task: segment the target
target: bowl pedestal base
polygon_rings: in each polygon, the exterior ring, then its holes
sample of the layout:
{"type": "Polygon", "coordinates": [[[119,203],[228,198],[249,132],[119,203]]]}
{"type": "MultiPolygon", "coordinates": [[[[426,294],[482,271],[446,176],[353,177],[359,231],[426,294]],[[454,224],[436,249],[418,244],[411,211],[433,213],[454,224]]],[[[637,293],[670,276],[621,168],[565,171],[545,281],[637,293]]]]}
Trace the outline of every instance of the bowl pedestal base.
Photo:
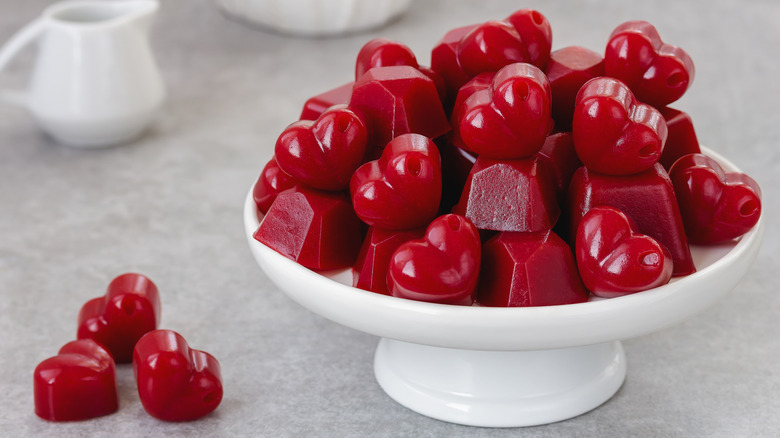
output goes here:
{"type": "Polygon", "coordinates": [[[511,427],[541,425],[571,418],[596,408],[614,395],[623,383],[626,373],[626,360],[623,348],[619,340],[586,346],[534,351],[480,351],[435,347],[382,338],[376,350],[374,368],[378,383],[389,396],[402,405],[421,414],[444,421],[465,425],[489,427],[511,427]]]}

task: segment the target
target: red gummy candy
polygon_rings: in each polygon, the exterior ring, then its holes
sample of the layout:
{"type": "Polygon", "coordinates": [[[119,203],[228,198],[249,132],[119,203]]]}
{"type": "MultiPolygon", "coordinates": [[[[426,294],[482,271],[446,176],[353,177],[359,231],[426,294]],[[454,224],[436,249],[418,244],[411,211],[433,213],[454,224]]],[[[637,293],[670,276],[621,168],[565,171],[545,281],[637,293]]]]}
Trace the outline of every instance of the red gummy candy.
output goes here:
{"type": "Polygon", "coordinates": [[[530,63],[541,69],[545,69],[550,59],[552,42],[552,31],[550,23],[545,16],[536,10],[528,9],[522,9],[515,12],[504,20],[510,24],[516,29],[525,48],[527,55],[526,62],[530,63]]]}
{"type": "Polygon", "coordinates": [[[459,202],[453,209],[453,212],[465,216],[478,228],[491,230],[532,232],[548,230],[552,228],[561,212],[556,199],[556,190],[551,178],[547,171],[536,158],[506,161],[494,160],[480,156],[476,161],[468,178],[459,202]]]}
{"type": "Polygon", "coordinates": [[[532,156],[541,148],[551,128],[550,86],[544,73],[533,65],[524,63],[517,63],[506,66],[496,73],[489,87],[475,92],[463,102],[463,108],[458,110],[459,134],[465,148],[482,156],[499,159],[518,159],[532,156]]]}
{"type": "Polygon", "coordinates": [[[431,79],[413,67],[407,66],[374,67],[361,76],[355,83],[349,107],[364,118],[371,129],[370,144],[378,146],[386,144],[396,137],[408,133],[417,133],[433,139],[448,132],[450,128],[435,85],[431,79]]]}
{"type": "Polygon", "coordinates": [[[626,85],[615,79],[607,77],[600,77],[588,81],[580,90],[576,99],[573,120],[573,135],[575,147],[582,162],[590,170],[606,175],[629,175],[644,171],[652,167],[660,158],[667,136],[667,127],[664,119],[658,110],[637,101],[626,85]]]}
{"type": "Polygon", "coordinates": [[[651,237],[636,232],[629,219],[623,212],[611,207],[595,207],[589,211],[580,222],[576,237],[575,251],[578,268],[584,284],[594,295],[605,298],[612,298],[650,289],[668,283],[672,274],[672,262],[670,252],[651,237]]]}
{"type": "Polygon", "coordinates": [[[472,78],[462,70],[457,56],[458,46],[462,38],[478,26],[476,25],[471,25],[453,29],[447,32],[431,51],[431,69],[441,76],[446,86],[445,110],[449,113],[458,92],[458,90],[472,78]]]}
{"type": "Polygon", "coordinates": [[[402,244],[412,240],[421,238],[425,232],[425,228],[418,228],[410,230],[386,230],[370,226],[353,271],[353,286],[362,289],[388,295],[390,294],[387,285],[387,272],[391,257],[397,248],[402,244]]]}
{"type": "Polygon", "coordinates": [[[387,279],[388,288],[393,296],[397,297],[444,304],[471,305],[479,276],[481,252],[480,239],[476,228],[464,217],[452,213],[438,218],[429,224],[423,239],[411,241],[400,245],[393,254],[389,265],[387,279]]]}
{"type": "Polygon", "coordinates": [[[457,58],[460,66],[465,74],[472,77],[484,72],[495,72],[512,63],[527,62],[529,57],[526,48],[521,40],[518,32],[511,24],[501,21],[488,21],[475,27],[462,37],[457,47],[457,58]]]}
{"type": "Polygon", "coordinates": [[[416,68],[420,67],[416,57],[409,47],[400,43],[384,38],[375,38],[366,43],[359,52],[356,60],[355,77],[357,80],[365,73],[372,68],[376,67],[399,66],[410,66],[416,68]]]}
{"type": "Polygon", "coordinates": [[[357,258],[362,242],[362,226],[354,211],[346,193],[318,191],[300,186],[280,193],[266,214],[254,236],[255,239],[285,256],[308,268],[318,270],[328,270],[352,266],[357,258]]]}
{"type": "Polygon", "coordinates": [[[355,212],[361,220],[369,225],[381,228],[401,230],[426,226],[437,214],[442,192],[442,180],[441,159],[437,148],[433,142],[424,136],[416,134],[407,134],[395,138],[386,146],[382,155],[378,160],[366,163],[355,172],[350,183],[350,191],[355,212]]]}
{"type": "Polygon", "coordinates": [[[190,348],[184,338],[176,332],[168,330],[156,330],[145,335],[136,345],[133,357],[133,368],[140,399],[145,410],[152,416],[160,420],[177,422],[194,420],[203,417],[217,408],[223,397],[220,366],[217,360],[208,353],[190,348]]]}
{"type": "Polygon", "coordinates": [[[690,154],[679,159],[671,168],[670,175],[678,200],[687,236],[690,242],[700,244],[712,244],[727,241],[743,235],[757,223],[761,214],[761,191],[755,180],[741,172],[726,172],[715,160],[702,154],[690,154]]]}
{"type": "Polygon", "coordinates": [[[279,193],[293,187],[297,184],[296,180],[281,169],[276,161],[275,157],[272,157],[262,170],[260,175],[253,188],[253,198],[258,209],[261,213],[265,214],[268,210],[279,193]]]}
{"type": "Polygon", "coordinates": [[[339,105],[328,109],[315,121],[302,120],[289,125],[278,138],[275,147],[275,156],[279,167],[298,181],[318,190],[339,191],[347,188],[352,174],[360,165],[366,152],[368,137],[367,127],[361,118],[345,106],[339,105]]]}
{"type": "Polygon", "coordinates": [[[578,303],[587,301],[588,292],[584,287],[578,274],[575,259],[569,246],[551,230],[535,233],[502,232],[489,240],[483,245],[482,269],[477,301],[481,306],[500,307],[517,307],[557,305],[578,303]]]}
{"type": "Polygon", "coordinates": [[[606,48],[604,62],[606,74],[626,83],[641,102],[660,108],[680,98],[685,92],[693,80],[695,71],[693,61],[687,53],[678,47],[663,43],[655,27],[645,21],[629,21],[618,26],[611,34],[606,48]]]}
{"type": "Polygon", "coordinates": [[[51,421],[77,421],[110,414],[118,410],[118,401],[115,374],[115,363],[108,351],[91,339],[84,339],[70,342],[62,347],[57,355],[41,362],[36,368],[34,374],[34,389],[35,413],[41,418],[51,421]]]}
{"type": "Polygon", "coordinates": [[[146,333],[155,329],[160,320],[161,306],[157,287],[150,279],[141,274],[127,273],[114,278],[108,287],[105,295],[91,300],[84,304],[79,313],[77,339],[92,339],[105,348],[112,356],[116,363],[129,363],[132,359],[132,353],[136,342],[146,333]]]}
{"type": "Polygon", "coordinates": [[[548,136],[542,148],[535,156],[539,159],[540,163],[546,167],[555,184],[557,196],[560,202],[564,200],[570,182],[573,175],[582,165],[575,149],[571,133],[567,132],[563,132],[548,136]]]}
{"type": "Polygon", "coordinates": [[[687,275],[696,271],[691,255],[675,193],[668,175],[661,165],[656,163],[651,169],[637,174],[626,176],[617,176],[601,175],[583,167],[576,172],[571,181],[567,198],[567,209],[569,224],[569,235],[573,242],[580,221],[588,211],[597,206],[611,206],[621,211],[634,221],[639,232],[653,238],[670,251],[673,262],[673,276],[687,275]]]}
{"type": "Polygon", "coordinates": [[[660,111],[666,122],[668,130],[668,136],[659,162],[668,171],[679,158],[685,155],[697,153],[701,153],[699,143],[690,117],[687,113],[668,107],[664,107],[660,111]]]}
{"type": "Polygon", "coordinates": [[[351,82],[308,99],[304,105],[299,120],[315,120],[327,109],[335,105],[348,104],[351,98],[354,82],[351,82]]]}
{"type": "Polygon", "coordinates": [[[555,121],[555,129],[561,131],[569,131],[571,127],[577,93],[584,84],[591,79],[604,75],[603,59],[601,55],[588,49],[577,46],[570,46],[552,52],[545,72],[550,83],[552,98],[552,116],[555,121]]]}

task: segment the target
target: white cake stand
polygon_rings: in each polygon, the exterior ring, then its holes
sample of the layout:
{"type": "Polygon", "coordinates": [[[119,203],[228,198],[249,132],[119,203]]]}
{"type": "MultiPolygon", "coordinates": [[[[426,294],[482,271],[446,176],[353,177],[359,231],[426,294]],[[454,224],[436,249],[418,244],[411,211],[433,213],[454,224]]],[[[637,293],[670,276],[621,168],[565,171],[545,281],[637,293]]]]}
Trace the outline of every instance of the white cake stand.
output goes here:
{"type": "MultiPolygon", "coordinates": [[[[655,289],[627,296],[570,305],[524,308],[495,308],[442,305],[395,298],[352,288],[350,269],[323,275],[303,267],[256,241],[252,236],[260,223],[250,188],[244,207],[245,232],[252,252],[259,265],[276,285],[294,300],[311,311],[340,324],[381,337],[375,356],[374,367],[377,380],[385,392],[399,403],[423,415],[458,424],[493,427],[531,426],[565,420],[594,409],[606,401],[619,389],[626,376],[626,359],[620,340],[647,334],[679,323],[702,311],[735,287],[748,270],[758,252],[764,231],[764,218],[749,232],[737,241],[725,245],[691,248],[698,272],[655,289]]],[[[726,160],[707,149],[707,153],[728,169],[737,170],[726,160]]]]}

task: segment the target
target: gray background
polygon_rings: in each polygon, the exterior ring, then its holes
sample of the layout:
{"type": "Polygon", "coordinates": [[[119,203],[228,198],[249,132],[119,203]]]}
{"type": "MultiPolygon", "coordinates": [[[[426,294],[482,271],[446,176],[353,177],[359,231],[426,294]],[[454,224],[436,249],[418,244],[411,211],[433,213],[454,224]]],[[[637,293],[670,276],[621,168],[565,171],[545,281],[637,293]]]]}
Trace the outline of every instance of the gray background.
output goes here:
{"type": "MultiPolygon", "coordinates": [[[[780,126],[780,3],[772,1],[653,2],[592,0],[582,2],[504,1],[454,2],[418,0],[401,20],[372,33],[320,40],[290,38],[255,30],[224,19],[211,1],[165,1],[152,33],[153,46],[170,94],[164,110],[149,134],[133,144],[107,150],[85,151],[59,146],[40,132],[26,113],[0,106],[0,436],[89,436],[131,435],[228,436],[681,436],[778,436],[780,405],[780,298],[776,285],[779,236],[776,229],[780,126]],[[407,43],[426,64],[432,47],[449,28],[504,17],[520,7],[534,7],[546,15],[554,28],[554,49],[576,44],[601,52],[613,27],[630,18],[654,22],[665,40],[687,49],[697,65],[694,85],[676,106],[692,115],[701,142],[732,159],[764,187],[764,207],[769,226],[760,256],[735,291],[710,309],[678,326],[626,342],[629,377],[616,395],[599,409],[567,421],[533,428],[501,430],[457,426],[423,417],[391,401],[374,382],[372,360],[377,338],[334,324],[299,307],[273,286],[251,258],[242,230],[242,200],[272,151],[275,139],[285,126],[296,119],[305,98],[350,81],[358,48],[371,37],[381,36],[407,43]],[[145,414],[138,400],[130,365],[118,367],[120,410],[112,415],[79,423],[47,423],[33,414],[32,373],[37,364],[75,336],[78,309],[90,298],[102,295],[111,278],[128,270],[145,273],[158,284],[163,304],[162,328],[178,330],[195,347],[213,353],[222,363],[225,395],[218,411],[198,421],[180,424],[162,423],[145,414]]],[[[40,12],[48,1],[0,1],[0,42],[40,12]]],[[[2,87],[22,87],[35,57],[30,50],[0,76],[2,87]]]]}

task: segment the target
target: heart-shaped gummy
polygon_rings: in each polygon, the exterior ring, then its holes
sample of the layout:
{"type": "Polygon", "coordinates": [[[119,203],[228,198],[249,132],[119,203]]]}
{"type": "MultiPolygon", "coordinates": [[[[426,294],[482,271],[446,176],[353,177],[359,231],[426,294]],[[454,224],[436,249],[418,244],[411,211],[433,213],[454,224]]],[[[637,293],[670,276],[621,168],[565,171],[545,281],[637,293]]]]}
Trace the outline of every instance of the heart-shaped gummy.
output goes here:
{"type": "Polygon", "coordinates": [[[515,12],[504,20],[516,29],[525,48],[527,55],[526,62],[535,65],[541,69],[545,68],[550,59],[552,42],[552,34],[551,25],[544,15],[537,11],[532,9],[522,9],[515,12]]]}
{"type": "Polygon", "coordinates": [[[41,362],[36,368],[34,374],[34,390],[35,412],[39,417],[51,421],[71,421],[88,419],[113,413],[118,409],[118,401],[115,377],[115,362],[106,350],[91,339],[84,339],[70,342],[62,347],[57,355],[41,362]]]}
{"type": "Polygon", "coordinates": [[[509,64],[497,72],[489,86],[472,94],[457,111],[459,116],[459,133],[465,148],[487,158],[502,159],[517,159],[531,156],[540,150],[551,128],[550,84],[543,72],[533,65],[524,63],[509,64]]]}
{"type": "Polygon", "coordinates": [[[362,47],[357,56],[355,74],[356,79],[360,78],[365,72],[374,67],[395,66],[411,66],[415,68],[420,68],[415,55],[409,47],[400,43],[384,38],[376,38],[371,40],[362,47]]]}
{"type": "Polygon", "coordinates": [[[678,159],[669,171],[678,201],[686,233],[690,242],[700,244],[711,244],[727,241],[743,235],[757,223],[761,214],[761,192],[757,183],[746,174],[737,172],[726,172],[714,159],[702,154],[689,154],[678,159]]]}
{"type": "Polygon", "coordinates": [[[625,295],[653,288],[668,283],[671,277],[673,268],[671,255],[668,250],[651,237],[635,232],[635,227],[624,213],[612,207],[601,206],[591,209],[581,220],[577,231],[575,249],[578,268],[584,284],[596,296],[607,298],[625,295]]]}
{"type": "Polygon", "coordinates": [[[629,21],[618,26],[611,34],[605,51],[604,66],[607,75],[618,79],[626,83],[640,101],[659,108],[677,100],[683,95],[693,80],[695,71],[693,61],[687,53],[678,47],[663,43],[655,27],[645,21],[629,21]]]}
{"type": "Polygon", "coordinates": [[[388,143],[379,159],[365,164],[355,172],[350,183],[350,191],[355,212],[361,220],[370,225],[387,229],[409,229],[427,225],[436,215],[440,201],[442,189],[442,180],[441,159],[437,148],[433,142],[425,136],[417,134],[403,134],[388,143]]]}
{"type": "Polygon", "coordinates": [[[344,105],[337,105],[327,110],[315,121],[302,120],[289,125],[279,137],[275,146],[275,155],[277,163],[282,170],[300,182],[313,188],[330,191],[339,191],[347,188],[352,173],[361,164],[366,150],[368,134],[366,125],[362,119],[344,105]]]}
{"type": "Polygon", "coordinates": [[[295,186],[297,181],[281,169],[276,161],[275,157],[272,157],[263,169],[253,188],[253,198],[258,209],[261,213],[265,214],[271,206],[278,194],[295,186]]]}
{"type": "Polygon", "coordinates": [[[457,48],[457,56],[458,62],[464,73],[470,77],[475,77],[478,73],[497,71],[509,64],[520,62],[527,62],[529,58],[528,52],[518,32],[511,24],[500,21],[488,21],[477,26],[469,31],[459,42],[457,48]]]}
{"type": "Polygon", "coordinates": [[[186,340],[178,333],[168,330],[156,330],[147,334],[137,342],[133,356],[133,368],[141,402],[145,410],[153,417],[166,421],[190,421],[204,416],[216,409],[222,400],[223,393],[220,364],[210,353],[190,348],[186,340]]]}
{"type": "Polygon", "coordinates": [[[652,167],[660,158],[668,133],[665,121],[659,111],[652,107],[638,102],[625,84],[613,78],[600,76],[589,81],[580,89],[576,99],[573,120],[573,140],[578,155],[585,166],[592,171],[606,175],[626,175],[638,173],[652,167]]]}
{"type": "Polygon", "coordinates": [[[387,280],[388,288],[393,296],[423,301],[446,304],[471,305],[480,270],[481,248],[480,239],[476,227],[464,217],[456,214],[448,214],[435,219],[428,227],[423,238],[402,244],[393,254],[389,265],[387,280]]]}
{"type": "Polygon", "coordinates": [[[130,363],[135,344],[144,334],[155,329],[160,320],[161,305],[158,291],[156,285],[144,275],[133,273],[127,273],[117,277],[110,283],[104,296],[92,299],[83,305],[78,316],[77,339],[93,339],[108,350],[116,363],[130,363]]]}

